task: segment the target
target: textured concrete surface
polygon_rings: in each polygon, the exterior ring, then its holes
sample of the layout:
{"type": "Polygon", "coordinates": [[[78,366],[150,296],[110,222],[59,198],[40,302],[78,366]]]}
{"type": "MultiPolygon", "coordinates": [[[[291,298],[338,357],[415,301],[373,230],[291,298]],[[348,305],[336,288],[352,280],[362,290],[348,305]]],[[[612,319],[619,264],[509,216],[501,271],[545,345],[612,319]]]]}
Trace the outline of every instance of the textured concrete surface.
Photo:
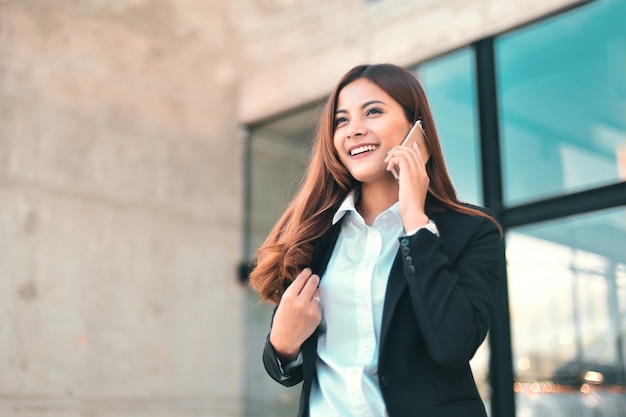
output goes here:
{"type": "Polygon", "coordinates": [[[387,62],[409,66],[469,44],[473,41],[497,34],[580,2],[580,0],[381,0],[353,0],[341,2],[322,0],[314,2],[290,0],[237,0],[227,10],[234,31],[242,40],[238,43],[247,62],[242,70],[239,118],[244,121],[254,121],[314,100],[328,93],[338,78],[348,69],[357,64],[387,62]],[[268,88],[271,84],[282,88],[268,88]]]}
{"type": "Polygon", "coordinates": [[[73,1],[55,2],[25,0],[0,2],[0,373],[0,416],[42,416],[102,415],[119,416],[240,416],[243,331],[243,291],[236,281],[236,265],[241,256],[242,190],[242,145],[236,119],[236,70],[224,39],[227,31],[213,4],[204,2],[128,1],[73,1]]]}

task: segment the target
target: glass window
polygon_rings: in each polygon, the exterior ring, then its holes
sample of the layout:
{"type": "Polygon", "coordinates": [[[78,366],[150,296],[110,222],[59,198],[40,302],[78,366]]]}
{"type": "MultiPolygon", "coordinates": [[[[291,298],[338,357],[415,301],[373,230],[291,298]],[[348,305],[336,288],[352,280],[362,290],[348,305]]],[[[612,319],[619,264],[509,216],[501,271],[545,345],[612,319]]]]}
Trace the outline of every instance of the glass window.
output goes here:
{"type": "Polygon", "coordinates": [[[622,0],[605,0],[594,2],[543,22],[498,38],[496,48],[501,121],[504,192],[505,203],[510,205],[626,180],[626,3],[622,0]]]}
{"type": "Polygon", "coordinates": [[[249,179],[249,217],[250,235],[248,251],[249,256],[259,247],[297,190],[307,165],[318,112],[315,108],[310,108],[280,118],[274,121],[252,129],[250,133],[249,179]]]}
{"type": "Polygon", "coordinates": [[[473,49],[467,48],[420,65],[417,69],[417,76],[424,88],[432,110],[449,173],[461,200],[479,205],[482,200],[482,191],[481,184],[476,105],[475,70],[473,49]]]}
{"type": "MultiPolygon", "coordinates": [[[[306,168],[315,124],[318,118],[317,110],[312,108],[279,118],[275,121],[251,129],[250,133],[248,179],[248,205],[247,256],[251,258],[266,237],[282,212],[297,190],[306,168]]],[[[271,382],[264,369],[260,357],[269,328],[273,306],[268,303],[258,303],[258,296],[249,292],[245,310],[246,336],[247,342],[245,348],[246,360],[245,415],[249,417],[280,416],[290,416],[298,409],[299,391],[286,389],[280,385],[271,382]]]]}
{"type": "Polygon", "coordinates": [[[614,417],[626,415],[626,209],[620,208],[516,228],[506,234],[511,322],[518,416],[530,417],[584,415],[614,417]]]}

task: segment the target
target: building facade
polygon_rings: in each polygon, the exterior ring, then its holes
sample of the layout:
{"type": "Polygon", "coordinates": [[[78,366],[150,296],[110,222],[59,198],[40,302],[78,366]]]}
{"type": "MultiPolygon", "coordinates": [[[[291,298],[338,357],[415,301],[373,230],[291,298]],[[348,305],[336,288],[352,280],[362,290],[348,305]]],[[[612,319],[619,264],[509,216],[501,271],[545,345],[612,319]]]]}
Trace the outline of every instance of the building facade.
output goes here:
{"type": "MultiPolygon", "coordinates": [[[[560,416],[583,415],[620,416],[626,413],[626,324],[626,164],[626,53],[626,2],[608,1],[546,3],[520,2],[514,5],[501,2],[447,3],[382,1],[354,3],[352,13],[340,8],[320,20],[303,19],[302,25],[316,26],[310,41],[301,42],[288,64],[264,74],[253,74],[244,84],[243,93],[256,91],[256,82],[272,84],[271,76],[281,78],[280,87],[267,94],[250,94],[267,105],[241,105],[243,115],[285,105],[286,109],[249,126],[246,246],[251,256],[302,177],[324,93],[353,63],[396,62],[413,71],[423,84],[432,107],[450,173],[462,200],[486,206],[494,211],[505,229],[506,284],[501,290],[495,321],[489,338],[471,362],[482,395],[492,416],[560,416]],[[326,39],[341,33],[323,49],[312,39],[326,39]],[[322,80],[327,83],[326,90],[316,85],[322,80]],[[333,82],[325,78],[334,71],[333,82]]],[[[297,407],[298,390],[260,386],[255,382],[247,387],[246,415],[290,415],[297,407]]],[[[262,379],[264,370],[255,362],[263,340],[257,327],[268,321],[270,310],[255,306],[247,333],[251,335],[247,381],[262,379]]]]}

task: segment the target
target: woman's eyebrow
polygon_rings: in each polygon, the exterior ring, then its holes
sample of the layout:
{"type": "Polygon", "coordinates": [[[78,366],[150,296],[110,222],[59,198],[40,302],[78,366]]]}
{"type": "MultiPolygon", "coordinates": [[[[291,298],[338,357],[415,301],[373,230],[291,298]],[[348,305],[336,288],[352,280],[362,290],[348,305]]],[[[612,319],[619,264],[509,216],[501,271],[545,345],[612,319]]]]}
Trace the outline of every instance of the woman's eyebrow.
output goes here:
{"type": "Polygon", "coordinates": [[[361,107],[361,108],[365,108],[373,104],[387,104],[380,100],[371,100],[369,101],[364,103],[361,107]]]}

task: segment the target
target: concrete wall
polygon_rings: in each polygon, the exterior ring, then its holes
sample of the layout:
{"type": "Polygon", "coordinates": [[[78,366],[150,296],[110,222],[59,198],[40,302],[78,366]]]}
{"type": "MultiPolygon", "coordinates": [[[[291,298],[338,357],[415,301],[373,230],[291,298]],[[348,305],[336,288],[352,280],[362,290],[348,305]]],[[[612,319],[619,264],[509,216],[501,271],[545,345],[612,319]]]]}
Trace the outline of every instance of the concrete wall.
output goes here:
{"type": "Polygon", "coordinates": [[[252,122],[316,99],[328,93],[339,77],[354,65],[365,63],[388,62],[408,66],[466,45],[478,39],[499,33],[559,10],[586,1],[576,0],[350,0],[339,2],[332,0],[307,1],[287,0],[238,0],[229,8],[230,20],[234,22],[233,27],[240,38],[241,51],[247,62],[242,69],[239,119],[245,122],[252,122]]]}
{"type": "Polygon", "coordinates": [[[237,74],[227,27],[220,14],[221,3],[202,0],[168,1],[120,0],[65,1],[12,0],[0,2],[0,416],[237,416],[241,415],[243,290],[236,281],[236,265],[242,256],[242,145],[236,119],[237,74]]]}
{"type": "Polygon", "coordinates": [[[238,124],[252,123],[324,96],[343,72],[359,62],[389,61],[404,65],[412,64],[580,1],[570,0],[345,0],[229,0],[0,0],[0,416],[236,417],[248,413],[245,397],[265,403],[260,409],[290,410],[298,389],[285,392],[267,378],[245,378],[260,373],[260,348],[267,320],[256,324],[256,300],[236,282],[236,266],[243,256],[243,137],[238,124]]]}

